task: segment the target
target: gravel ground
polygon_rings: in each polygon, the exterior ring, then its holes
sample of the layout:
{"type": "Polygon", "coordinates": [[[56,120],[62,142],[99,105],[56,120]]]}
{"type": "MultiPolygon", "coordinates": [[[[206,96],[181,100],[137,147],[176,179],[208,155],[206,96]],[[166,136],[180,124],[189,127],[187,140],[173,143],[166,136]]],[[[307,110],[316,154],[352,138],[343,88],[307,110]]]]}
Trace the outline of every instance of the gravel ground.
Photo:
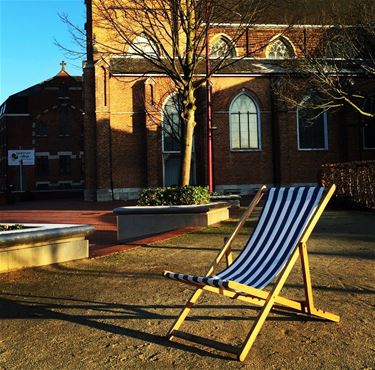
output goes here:
{"type": "MultiPolygon", "coordinates": [[[[244,363],[237,362],[233,356],[183,341],[168,342],[165,335],[191,293],[190,287],[160,277],[163,270],[202,274],[222,243],[223,238],[234,224],[233,220],[172,239],[103,257],[32,269],[0,275],[0,369],[243,369],[375,369],[375,213],[337,211],[329,210],[321,220],[309,242],[310,260],[316,306],[341,315],[341,322],[337,324],[291,316],[271,314],[264,326],[244,363]]],[[[207,338],[236,345],[243,340],[257,312],[256,308],[207,293],[196,307],[181,329],[207,338]]],[[[303,297],[301,270],[298,262],[283,290],[284,296],[303,297]]],[[[246,233],[242,233],[238,241],[246,239],[246,233]]]]}

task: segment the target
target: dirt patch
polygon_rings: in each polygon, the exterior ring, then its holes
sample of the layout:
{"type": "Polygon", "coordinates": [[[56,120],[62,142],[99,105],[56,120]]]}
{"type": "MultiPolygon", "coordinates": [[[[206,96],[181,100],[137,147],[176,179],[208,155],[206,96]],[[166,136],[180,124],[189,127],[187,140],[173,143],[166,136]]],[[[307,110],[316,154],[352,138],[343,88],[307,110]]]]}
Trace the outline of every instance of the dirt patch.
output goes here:
{"type": "MultiPolygon", "coordinates": [[[[327,211],[309,242],[310,260],[316,306],[341,315],[341,322],[337,324],[287,315],[271,314],[254,344],[245,363],[238,362],[230,355],[181,341],[170,342],[165,339],[165,335],[191,293],[190,287],[160,277],[163,270],[203,274],[222,243],[224,237],[233,225],[227,222],[158,243],[150,244],[127,251],[104,257],[0,275],[0,368],[9,369],[193,369],[197,368],[224,369],[375,369],[375,226],[374,213],[327,211]]],[[[257,312],[254,307],[206,293],[181,329],[210,339],[235,345],[242,342],[257,312]]],[[[283,291],[284,295],[303,298],[301,266],[297,264],[283,291]]],[[[239,239],[247,239],[244,231],[239,239]]]]}

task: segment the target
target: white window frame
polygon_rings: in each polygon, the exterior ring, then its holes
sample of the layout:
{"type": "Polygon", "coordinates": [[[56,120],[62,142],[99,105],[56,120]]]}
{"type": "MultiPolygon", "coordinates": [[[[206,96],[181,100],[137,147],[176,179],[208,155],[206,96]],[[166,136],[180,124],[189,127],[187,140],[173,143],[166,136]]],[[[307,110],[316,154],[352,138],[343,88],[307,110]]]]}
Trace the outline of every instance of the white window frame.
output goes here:
{"type": "MultiPolygon", "coordinates": [[[[326,151],[329,149],[328,140],[328,116],[327,111],[322,112],[323,117],[323,121],[324,129],[323,127],[324,133],[324,147],[322,148],[302,148],[300,144],[300,140],[299,115],[299,111],[307,108],[298,108],[296,112],[297,135],[297,143],[298,151],[326,151]]],[[[305,99],[305,100],[309,98],[309,97],[305,99]]]]}
{"type": "Polygon", "coordinates": [[[262,150],[262,146],[261,123],[261,118],[259,105],[256,99],[253,98],[249,93],[245,92],[241,92],[238,94],[233,98],[229,107],[229,135],[230,147],[230,151],[235,152],[249,152],[260,151],[262,150]],[[232,107],[237,98],[238,98],[242,95],[244,95],[248,97],[254,104],[256,109],[257,123],[258,148],[233,148],[232,145],[232,107]]]}

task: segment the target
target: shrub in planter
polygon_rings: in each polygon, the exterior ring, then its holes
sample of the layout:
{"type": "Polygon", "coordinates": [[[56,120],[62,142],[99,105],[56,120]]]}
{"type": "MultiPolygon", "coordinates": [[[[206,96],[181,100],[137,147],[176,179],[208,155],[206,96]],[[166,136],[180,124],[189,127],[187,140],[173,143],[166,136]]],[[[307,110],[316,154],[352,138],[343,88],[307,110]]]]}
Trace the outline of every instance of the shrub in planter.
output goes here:
{"type": "Polygon", "coordinates": [[[151,188],[144,189],[141,193],[138,201],[138,205],[143,206],[150,206],[173,205],[183,205],[206,204],[210,202],[210,193],[207,187],[195,186],[186,186],[182,187],[151,188]]]}
{"type": "Polygon", "coordinates": [[[24,226],[20,224],[9,225],[7,224],[0,224],[0,232],[2,231],[6,231],[17,230],[24,229],[24,226]]]}

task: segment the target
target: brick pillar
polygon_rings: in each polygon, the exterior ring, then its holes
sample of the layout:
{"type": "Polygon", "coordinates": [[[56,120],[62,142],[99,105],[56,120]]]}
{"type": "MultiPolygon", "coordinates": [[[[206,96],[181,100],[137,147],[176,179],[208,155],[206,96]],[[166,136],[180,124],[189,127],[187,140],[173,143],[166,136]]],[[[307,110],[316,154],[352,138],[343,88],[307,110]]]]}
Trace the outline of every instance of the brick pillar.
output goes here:
{"type": "Polygon", "coordinates": [[[86,62],[83,69],[84,108],[84,146],[85,182],[84,199],[87,201],[96,201],[97,176],[96,145],[96,125],[95,102],[95,68],[93,62],[86,62]]]}
{"type": "Polygon", "coordinates": [[[108,201],[112,200],[112,186],[111,149],[111,133],[110,120],[107,113],[97,113],[96,140],[96,145],[97,163],[99,164],[97,168],[97,189],[96,193],[97,201],[108,201]]]}

